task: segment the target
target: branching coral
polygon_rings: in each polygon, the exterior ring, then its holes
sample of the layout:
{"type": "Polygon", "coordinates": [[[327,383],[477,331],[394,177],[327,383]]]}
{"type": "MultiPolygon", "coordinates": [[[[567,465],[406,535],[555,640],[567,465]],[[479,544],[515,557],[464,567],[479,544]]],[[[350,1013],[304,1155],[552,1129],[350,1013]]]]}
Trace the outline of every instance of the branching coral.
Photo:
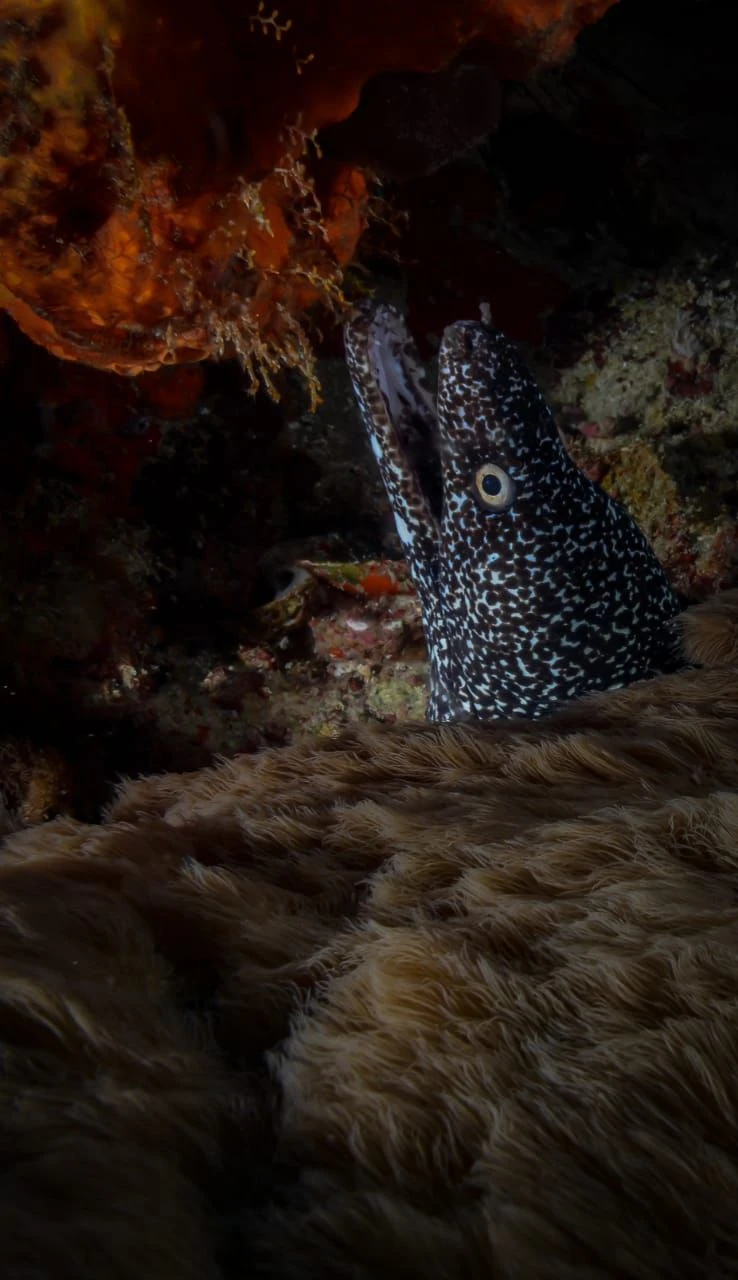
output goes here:
{"type": "Polygon", "coordinates": [[[380,0],[369,9],[353,0],[287,0],[277,9],[262,1],[214,0],[205,14],[196,0],[0,0],[0,301],[29,335],[63,357],[129,373],[235,350],[251,373],[269,377],[284,362],[311,372],[311,352],[299,316],[316,300],[332,304],[340,295],[341,269],[352,256],[365,219],[366,187],[362,170],[350,164],[329,163],[311,143],[317,129],[350,115],[368,78],[387,69],[435,70],[469,41],[483,39],[495,46],[500,69],[525,69],[564,52],[584,23],[596,19],[614,0],[404,0],[380,0]]]}

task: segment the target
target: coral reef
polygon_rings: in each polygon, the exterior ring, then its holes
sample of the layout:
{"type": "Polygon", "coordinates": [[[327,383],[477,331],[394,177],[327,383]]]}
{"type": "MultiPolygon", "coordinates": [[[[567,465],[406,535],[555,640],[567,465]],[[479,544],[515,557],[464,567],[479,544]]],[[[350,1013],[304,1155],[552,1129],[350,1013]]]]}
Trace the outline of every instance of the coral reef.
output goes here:
{"type": "MultiPolygon", "coordinates": [[[[250,397],[235,363],[196,365],[128,378],[56,360],[7,325],[7,362],[0,372],[5,465],[0,476],[3,516],[0,532],[0,711],[4,736],[30,739],[29,746],[0,777],[0,791],[12,821],[40,820],[60,811],[95,817],[120,774],[160,768],[195,768],[221,755],[289,741],[304,732],[336,733],[350,720],[422,719],[425,702],[425,662],[416,600],[396,562],[372,564],[367,557],[381,548],[384,507],[367,459],[365,441],[348,417],[328,439],[322,415],[299,441],[281,427],[281,412],[266,396],[250,397]],[[24,799],[51,751],[66,761],[65,785],[48,789],[49,803],[41,808],[24,799]]],[[[331,397],[319,412],[334,412],[331,397]]]]}
{"type": "MultiPolygon", "coordinates": [[[[93,816],[121,772],[198,767],[214,757],[298,740],[306,734],[334,735],[354,721],[389,723],[424,717],[426,668],[415,596],[403,593],[367,598],[346,593],[358,571],[321,571],[315,562],[393,560],[397,575],[401,551],[376,469],[358,422],[343,359],[320,357],[323,403],[310,413],[297,378],[286,384],[282,407],[246,395],[236,366],[209,364],[128,379],[57,361],[11,332],[5,376],[0,379],[7,460],[2,475],[0,707],[7,731],[63,753],[74,776],[51,810],[93,816]]],[[[734,411],[736,296],[726,264],[667,258],[663,270],[637,273],[599,295],[571,290],[546,322],[543,312],[566,293],[551,274],[495,249],[488,211],[496,186],[478,163],[463,162],[413,184],[413,219],[404,239],[410,264],[392,283],[398,293],[409,277],[411,317],[428,351],[441,324],[475,313],[482,284],[503,327],[525,339],[575,459],[631,508],[679,590],[693,600],[735,580],[738,491],[734,411]],[[667,387],[675,340],[695,347],[697,368],[720,355],[712,387],[698,397],[675,396],[667,387]],[[431,252],[439,227],[447,228],[448,262],[438,263],[431,252]],[[457,232],[460,212],[472,230],[465,238],[457,232]]],[[[22,820],[15,786],[7,799],[12,815],[22,820]]]]}
{"type": "Polygon", "coordinates": [[[27,741],[4,737],[0,741],[0,837],[17,826],[32,825],[43,822],[60,812],[70,799],[69,792],[72,786],[72,772],[60,752],[51,750],[39,750],[27,741]]]}
{"type": "Polygon", "coordinates": [[[593,22],[613,0],[495,0],[381,3],[370,10],[350,0],[287,0],[279,9],[235,0],[214,0],[205,23],[195,0],[166,0],[153,8],[142,0],[2,0],[0,7],[0,302],[31,337],[59,355],[129,374],[230,351],[269,382],[280,364],[295,365],[312,377],[312,354],[299,316],[313,302],[336,303],[342,268],[352,256],[365,219],[366,184],[359,167],[321,158],[314,131],[352,113],[364,84],[377,72],[399,68],[427,71],[445,64],[471,39],[492,43],[497,66],[516,71],[562,55],[584,23],[593,22]]]}
{"type": "Polygon", "coordinates": [[[397,1277],[522,1274],[537,1280],[572,1273],[614,1278],[732,1276],[738,1264],[735,1057],[738,1051],[737,856],[738,804],[738,592],[730,592],[683,615],[685,658],[703,666],[581,702],[543,722],[365,730],[228,762],[192,775],[167,774],[126,784],[101,825],[59,820],[8,837],[0,862],[2,936],[0,1128],[4,1270],[9,1279],[74,1277],[166,1280],[249,1275],[397,1277]]]}
{"type": "MultiPolygon", "coordinates": [[[[12,823],[61,810],[94,817],[121,773],[200,767],[216,756],[340,731],[351,723],[422,718],[425,671],[413,595],[351,599],[336,581],[318,584],[299,562],[396,560],[401,553],[374,464],[355,417],[338,332],[319,315],[315,344],[322,402],[310,412],[301,378],[280,379],[281,406],[248,397],[236,362],[178,365],[132,379],[57,360],[25,340],[5,316],[0,321],[0,416],[4,425],[0,549],[0,714],[17,768],[5,789],[12,823]],[[49,805],[27,808],[23,797],[51,752],[74,776],[48,789],[49,805]],[[265,583],[262,568],[277,549],[283,575],[265,583]]],[[[327,164],[368,162],[388,174],[421,173],[411,181],[383,184],[393,226],[374,218],[347,281],[351,290],[383,290],[406,307],[431,368],[441,328],[489,303],[495,323],[524,344],[578,461],[630,506],[680,590],[693,599],[736,581],[736,329],[734,108],[731,16],[724,7],[619,4],[580,37],[574,57],[521,83],[505,84],[497,131],[467,157],[430,173],[445,149],[476,135],[463,68],[490,69],[488,110],[494,120],[496,83],[513,65],[485,61],[494,46],[467,45],[444,72],[410,72],[405,13],[432,45],[434,24],[417,24],[418,4],[372,9],[396,35],[399,63],[360,87],[363,72],[337,55],[331,72],[354,87],[314,118],[327,164]],[[393,130],[394,109],[381,112],[389,84],[397,105],[418,90],[416,115],[393,130]],[[450,106],[447,122],[422,115],[423,97],[450,106]],[[351,122],[324,127],[360,99],[351,140],[351,122]],[[345,126],[355,151],[334,152],[335,134],[345,126]]],[[[251,83],[224,75],[209,82],[214,121],[203,124],[207,96],[182,48],[169,66],[153,36],[151,62],[138,91],[119,86],[139,172],[160,154],[222,194],[249,158],[238,140],[251,83]],[[160,117],[163,142],[146,150],[160,117]],[[241,103],[231,114],[219,84],[241,103]]],[[[242,23],[243,47],[260,60],[255,76],[284,58],[284,86],[319,105],[326,72],[314,59],[296,76],[293,45],[304,55],[302,15],[277,43],[268,5],[263,25],[242,23]]],[[[0,202],[34,162],[33,138],[11,147],[20,94],[3,100],[0,134],[11,170],[0,202]]],[[[93,162],[54,194],[50,213],[85,209],[99,187],[100,166],[93,162]]],[[[6,51],[17,50],[32,7],[0,1],[6,51]]],[[[370,76],[381,63],[370,37],[349,50],[370,76]]],[[[16,85],[42,78],[39,66],[3,62],[16,85]]],[[[83,222],[82,258],[92,263],[98,241],[94,222],[83,222]]],[[[219,42],[223,9],[218,3],[202,40],[219,42]]],[[[4,249],[12,248],[17,207],[0,227],[4,249]]],[[[194,196],[173,177],[175,205],[194,196]]],[[[276,97],[263,99],[261,111],[283,109],[276,97]]],[[[97,339],[117,333],[110,314],[97,339]]],[[[537,4],[540,21],[561,8],[537,4]]],[[[66,27],[58,26],[59,53],[67,48],[66,27]]],[[[543,48],[533,40],[529,50],[536,67],[543,48]]],[[[123,75],[120,46],[110,56],[123,75]]],[[[450,38],[439,62],[458,48],[450,38]]],[[[67,252],[51,238],[48,253],[67,252]]]]}
{"type": "Polygon", "coordinates": [[[734,581],[738,561],[733,490],[738,471],[734,458],[735,406],[738,383],[738,356],[733,338],[738,327],[737,274],[718,252],[670,259],[661,271],[634,272],[594,308],[586,297],[572,300],[550,324],[547,348],[540,363],[575,457],[602,485],[626,503],[644,529],[677,588],[688,598],[699,599],[734,581]],[[572,312],[581,311],[575,322],[576,341],[571,340],[572,312]]]}

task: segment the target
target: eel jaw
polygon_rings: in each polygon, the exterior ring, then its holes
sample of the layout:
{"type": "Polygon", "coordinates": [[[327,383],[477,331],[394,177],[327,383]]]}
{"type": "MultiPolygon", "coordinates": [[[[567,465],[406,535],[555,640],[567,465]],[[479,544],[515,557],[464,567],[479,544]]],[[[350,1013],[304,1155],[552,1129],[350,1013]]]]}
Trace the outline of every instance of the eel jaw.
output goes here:
{"type": "Polygon", "coordinates": [[[346,357],[355,395],[374,456],[377,461],[421,607],[429,658],[429,717],[436,721],[448,719],[454,706],[448,678],[448,644],[445,613],[440,591],[441,527],[443,492],[438,423],[435,402],[424,384],[422,363],[400,314],[388,305],[360,307],[344,328],[346,357]]]}
{"type": "Polygon", "coordinates": [[[387,304],[360,306],[344,328],[346,358],[360,412],[389,497],[401,541],[415,573],[429,572],[430,561],[437,561],[443,494],[435,401],[427,387],[421,359],[398,310],[387,304]]]}

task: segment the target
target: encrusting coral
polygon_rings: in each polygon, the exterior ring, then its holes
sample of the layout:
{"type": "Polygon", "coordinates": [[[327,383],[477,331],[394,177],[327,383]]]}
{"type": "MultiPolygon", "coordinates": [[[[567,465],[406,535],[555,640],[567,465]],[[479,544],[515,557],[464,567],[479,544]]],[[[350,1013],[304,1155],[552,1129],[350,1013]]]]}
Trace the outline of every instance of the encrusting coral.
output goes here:
{"type": "Polygon", "coordinates": [[[278,8],[235,0],[215,0],[206,13],[192,0],[0,0],[0,302],[30,337],[60,356],[131,374],[232,351],[266,380],[285,362],[312,374],[312,354],[299,317],[315,301],[334,306],[340,295],[342,269],[351,258],[366,220],[368,191],[362,168],[321,158],[315,131],[352,113],[364,84],[381,70],[436,70],[471,41],[489,41],[497,72],[528,70],[567,51],[582,26],[600,16],[614,0],[408,0],[367,6],[352,0],[287,0],[278,8]]]}
{"type": "Polygon", "coordinates": [[[682,619],[686,658],[702,666],[583,701],[544,721],[368,730],[237,760],[190,775],[166,775],[128,783],[99,827],[63,819],[10,836],[0,862],[3,1066],[0,1105],[2,1267],[6,1276],[187,1280],[220,1275],[456,1277],[481,1275],[728,1278],[738,1268],[738,1091],[734,1067],[738,1048],[738,591],[691,609],[682,619]]]}

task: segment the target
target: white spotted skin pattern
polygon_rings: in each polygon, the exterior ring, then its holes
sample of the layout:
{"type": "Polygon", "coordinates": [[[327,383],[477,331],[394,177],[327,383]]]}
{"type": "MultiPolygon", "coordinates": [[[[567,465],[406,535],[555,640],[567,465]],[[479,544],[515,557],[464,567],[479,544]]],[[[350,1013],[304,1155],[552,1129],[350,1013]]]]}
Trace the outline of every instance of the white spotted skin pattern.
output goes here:
{"type": "Polygon", "coordinates": [[[566,453],[547,405],[515,347],[502,335],[481,323],[461,322],[446,329],[440,349],[437,414],[420,381],[420,363],[398,313],[388,307],[367,308],[346,327],[347,358],[359,406],[376,455],[419,595],[430,658],[429,719],[538,717],[590,692],[620,687],[676,667],[676,633],[670,625],[680,605],[646,539],[626,511],[580,471],[566,453]],[[514,500],[506,510],[488,510],[473,496],[476,469],[490,462],[503,469],[515,484],[514,500]],[[439,451],[442,503],[434,502],[418,471],[418,443],[407,423],[423,417],[424,448],[439,451]]]}

